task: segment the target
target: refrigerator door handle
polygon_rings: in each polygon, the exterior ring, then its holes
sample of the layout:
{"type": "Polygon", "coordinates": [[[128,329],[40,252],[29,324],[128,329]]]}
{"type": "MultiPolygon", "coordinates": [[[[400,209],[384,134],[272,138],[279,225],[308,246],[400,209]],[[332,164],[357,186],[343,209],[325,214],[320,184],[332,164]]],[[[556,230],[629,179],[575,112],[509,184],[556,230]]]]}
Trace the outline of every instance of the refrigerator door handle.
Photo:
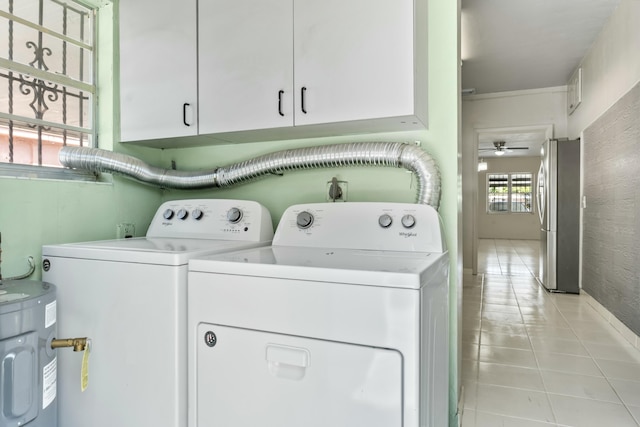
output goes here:
{"type": "Polygon", "coordinates": [[[544,160],[542,160],[538,173],[537,182],[538,188],[536,193],[536,197],[538,214],[541,226],[543,230],[547,228],[544,223],[545,211],[545,179],[544,160]]]}

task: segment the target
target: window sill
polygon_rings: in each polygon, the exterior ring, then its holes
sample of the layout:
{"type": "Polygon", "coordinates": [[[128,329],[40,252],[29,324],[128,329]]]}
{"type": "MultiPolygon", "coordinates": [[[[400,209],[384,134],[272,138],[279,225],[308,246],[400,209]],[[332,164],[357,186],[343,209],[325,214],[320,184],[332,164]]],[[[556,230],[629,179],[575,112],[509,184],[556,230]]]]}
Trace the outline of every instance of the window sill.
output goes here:
{"type": "Polygon", "coordinates": [[[22,165],[16,164],[0,163],[0,178],[38,179],[49,180],[81,181],[86,182],[99,182],[98,175],[89,171],[74,170],[70,169],[38,166],[22,165]]]}

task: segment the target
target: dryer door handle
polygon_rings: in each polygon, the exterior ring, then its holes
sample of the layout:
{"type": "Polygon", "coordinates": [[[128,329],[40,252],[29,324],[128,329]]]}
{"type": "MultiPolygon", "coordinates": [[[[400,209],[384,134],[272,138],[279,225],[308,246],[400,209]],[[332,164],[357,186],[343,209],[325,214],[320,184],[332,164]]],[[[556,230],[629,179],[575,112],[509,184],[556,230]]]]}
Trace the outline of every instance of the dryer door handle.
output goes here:
{"type": "Polygon", "coordinates": [[[266,347],[266,359],[269,371],[273,375],[279,378],[294,380],[300,380],[304,377],[306,369],[309,365],[310,361],[310,352],[308,349],[276,344],[268,344],[266,347]]]}

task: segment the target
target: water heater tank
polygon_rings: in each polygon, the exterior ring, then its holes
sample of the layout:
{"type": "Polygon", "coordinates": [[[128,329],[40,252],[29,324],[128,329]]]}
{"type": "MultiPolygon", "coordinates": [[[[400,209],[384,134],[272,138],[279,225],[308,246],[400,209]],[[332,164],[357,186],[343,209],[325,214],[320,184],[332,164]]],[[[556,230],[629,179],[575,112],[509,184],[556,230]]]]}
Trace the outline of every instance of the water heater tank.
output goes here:
{"type": "Polygon", "coordinates": [[[0,427],[55,427],[57,422],[56,381],[57,371],[55,350],[51,349],[51,341],[56,335],[56,286],[43,282],[25,280],[15,281],[0,281],[0,427]]]}

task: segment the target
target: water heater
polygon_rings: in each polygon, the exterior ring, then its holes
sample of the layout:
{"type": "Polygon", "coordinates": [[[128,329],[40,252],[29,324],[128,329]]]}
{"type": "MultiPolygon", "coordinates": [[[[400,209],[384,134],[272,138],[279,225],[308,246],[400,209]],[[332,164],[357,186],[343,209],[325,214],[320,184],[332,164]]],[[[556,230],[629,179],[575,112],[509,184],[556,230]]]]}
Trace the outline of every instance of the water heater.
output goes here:
{"type": "Polygon", "coordinates": [[[0,427],[55,427],[57,422],[56,382],[57,376],[56,351],[50,347],[56,333],[56,293],[55,286],[44,282],[25,280],[0,280],[0,427]]]}

